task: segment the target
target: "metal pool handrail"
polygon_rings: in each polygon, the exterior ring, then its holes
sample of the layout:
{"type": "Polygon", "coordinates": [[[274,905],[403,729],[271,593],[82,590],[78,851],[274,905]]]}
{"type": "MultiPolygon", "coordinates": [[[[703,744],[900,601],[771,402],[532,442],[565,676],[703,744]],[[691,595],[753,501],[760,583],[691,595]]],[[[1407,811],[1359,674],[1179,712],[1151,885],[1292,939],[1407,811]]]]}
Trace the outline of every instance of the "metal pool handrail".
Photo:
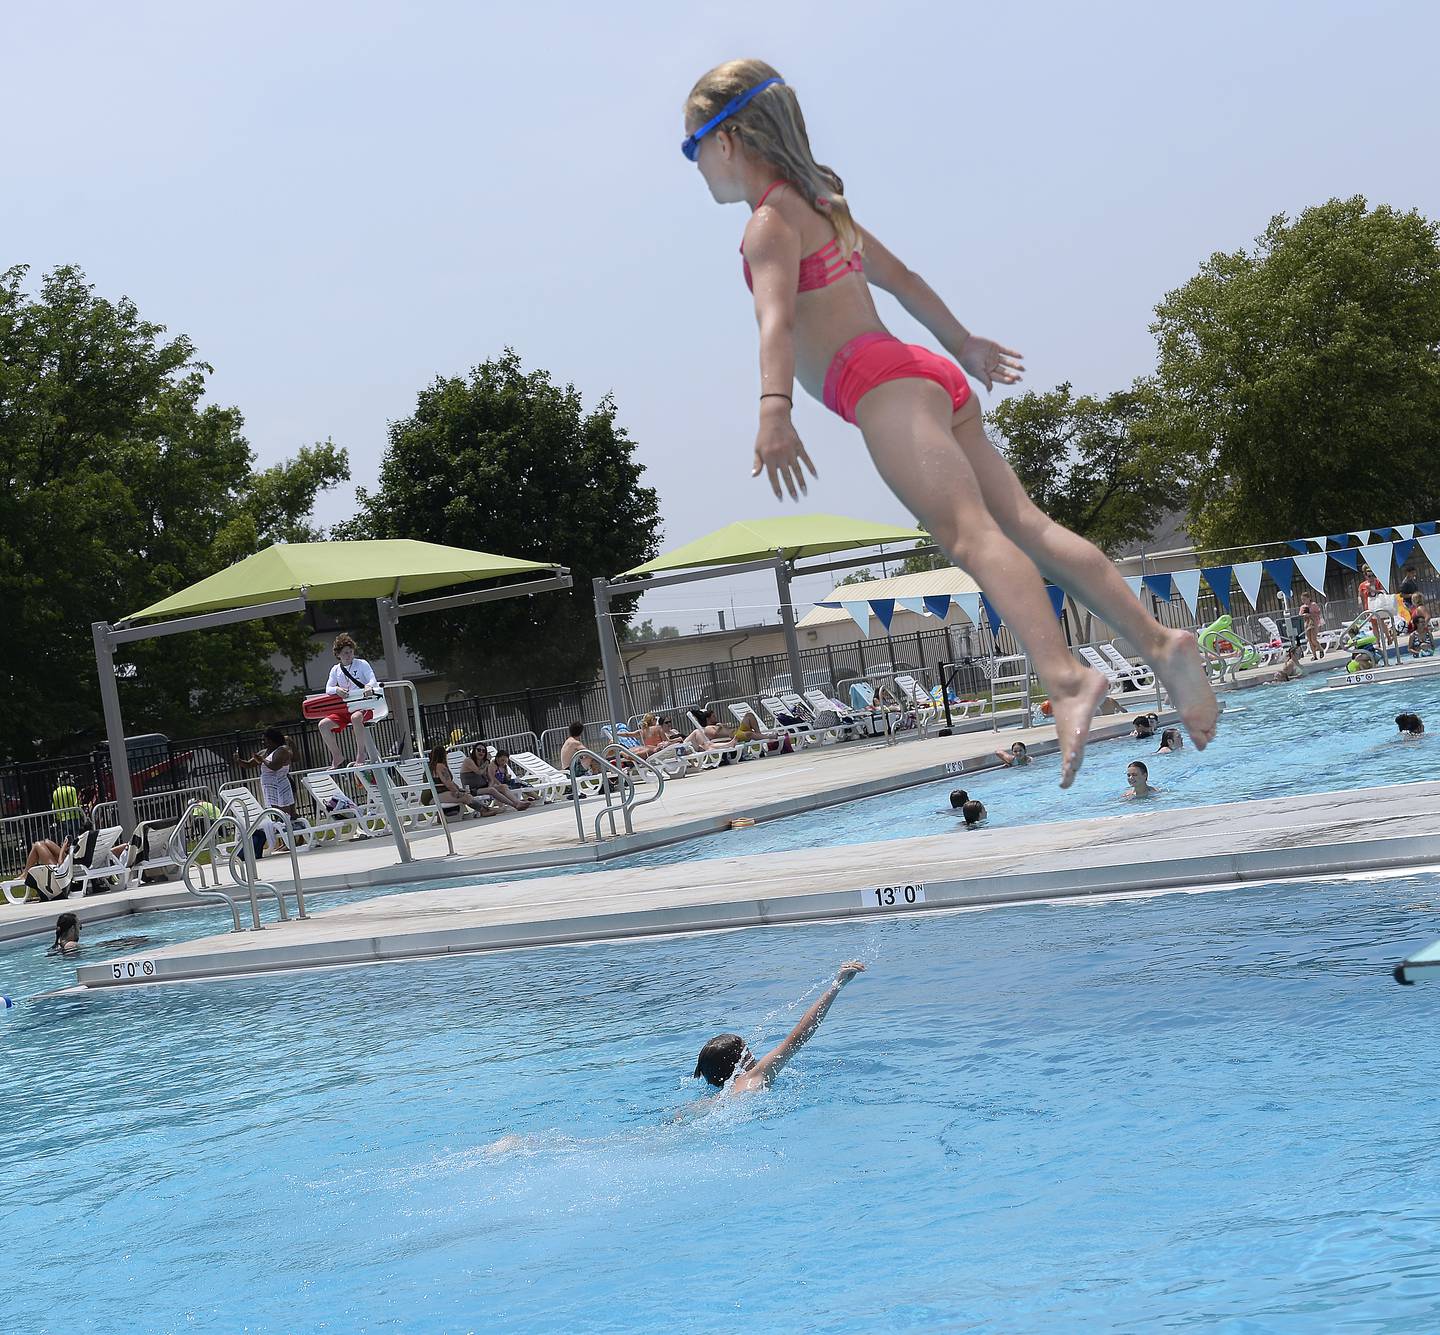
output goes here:
{"type": "Polygon", "coordinates": [[[582,845],[586,840],[581,809],[581,779],[595,773],[582,765],[584,759],[594,760],[605,780],[602,791],[604,804],[596,813],[594,823],[594,837],[597,844],[602,838],[600,827],[602,820],[609,818],[611,838],[619,836],[614,817],[618,809],[623,820],[626,835],[634,832],[632,815],[634,808],[657,800],[663,792],[665,777],[662,771],[647,760],[627,753],[627,759],[646,766],[658,778],[654,795],[641,799],[633,776],[597,752],[582,747],[573,757],[569,769],[572,801],[575,809],[578,836],[582,845]]]}
{"type": "Polygon", "coordinates": [[[291,864],[298,919],[307,919],[293,824],[287,814],[273,807],[260,808],[251,819],[246,817],[243,805],[232,798],[213,820],[206,809],[214,805],[199,800],[190,803],[173,829],[167,846],[171,857],[178,863],[182,880],[188,893],[204,902],[222,901],[231,909],[234,933],[242,931],[237,897],[220,888],[217,875],[215,888],[204,888],[195,886],[190,876],[203,854],[209,853],[212,866],[217,868],[220,857],[226,858],[233,883],[245,889],[251,908],[252,930],[264,930],[260,919],[258,895],[266,892],[277,900],[280,921],[290,920],[283,889],[259,878],[252,837],[266,819],[276,819],[285,833],[291,864]],[[185,847],[185,832],[193,818],[202,814],[210,823],[192,848],[185,847]],[[221,841],[227,825],[235,831],[235,842],[227,848],[221,841]]]}

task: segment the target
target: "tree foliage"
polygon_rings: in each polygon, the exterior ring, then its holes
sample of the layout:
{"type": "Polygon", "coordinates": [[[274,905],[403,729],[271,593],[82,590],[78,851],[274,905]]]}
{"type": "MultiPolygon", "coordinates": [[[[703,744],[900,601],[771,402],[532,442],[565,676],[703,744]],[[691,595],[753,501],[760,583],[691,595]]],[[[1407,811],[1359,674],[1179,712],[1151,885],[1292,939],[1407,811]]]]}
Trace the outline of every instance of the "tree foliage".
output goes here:
{"type": "MultiPolygon", "coordinates": [[[[78,268],[60,267],[44,277],[34,297],[24,292],[25,267],[0,273],[0,435],[5,485],[0,488],[0,601],[7,614],[2,656],[9,699],[0,715],[0,755],[26,759],[99,732],[101,724],[90,624],[98,620],[114,621],[276,540],[314,535],[309,516],[317,492],[349,476],[345,452],[328,443],[302,449],[295,459],[257,473],[238,410],[203,403],[206,367],[185,335],[166,340],[164,327],[142,319],[132,301],[99,299],[78,268]]],[[[268,659],[277,650],[300,653],[306,636],[299,617],[136,643],[118,654],[138,670],[121,684],[122,705],[131,728],[198,729],[211,714],[275,697],[278,681],[268,659]]]]}
{"type": "Polygon", "coordinates": [[[1187,458],[1194,475],[1190,530],[1200,546],[1217,547],[1381,525],[1440,512],[1440,470],[1435,469],[1434,441],[1440,418],[1440,253],[1436,226],[1414,211],[1402,212],[1355,197],[1309,208],[1293,220],[1276,215],[1252,249],[1212,255],[1193,278],[1163,299],[1155,311],[1158,360],[1152,429],[1170,450],[1187,458]]]}
{"type": "Polygon", "coordinates": [[[1028,392],[1002,401],[987,419],[1026,493],[1047,515],[1111,553],[1150,534],[1164,513],[1174,508],[1185,492],[1183,461],[1172,447],[1152,435],[1148,423],[1148,388],[1144,384],[1100,398],[1074,395],[1069,382],[1047,392],[1028,392]]]}
{"type": "MultiPolygon", "coordinates": [[[[357,517],[344,531],[354,537],[408,537],[569,566],[574,589],[406,619],[399,626],[405,642],[429,666],[471,691],[494,691],[591,678],[599,665],[591,580],[614,575],[650,559],[658,549],[659,511],[657,492],[641,483],[643,468],[633,457],[635,445],[617,423],[616,403],[608,396],[587,414],[574,386],[558,387],[544,371],[525,372],[517,354],[509,349],[464,377],[440,378],[420,393],[414,414],[392,425],[376,491],[359,490],[357,517]]],[[[633,597],[612,603],[622,626],[635,605],[633,597]]]]}
{"type": "Polygon", "coordinates": [[[646,642],[676,638],[680,635],[678,628],[671,625],[663,625],[657,629],[650,618],[636,625],[632,624],[623,628],[621,637],[627,642],[646,642]]]}

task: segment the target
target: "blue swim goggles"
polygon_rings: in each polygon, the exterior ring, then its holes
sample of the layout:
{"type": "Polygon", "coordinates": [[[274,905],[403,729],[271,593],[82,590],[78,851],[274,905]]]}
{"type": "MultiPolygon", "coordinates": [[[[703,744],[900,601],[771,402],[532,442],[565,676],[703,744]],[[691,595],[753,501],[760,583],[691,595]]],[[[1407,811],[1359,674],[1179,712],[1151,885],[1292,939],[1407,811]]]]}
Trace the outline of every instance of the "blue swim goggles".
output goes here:
{"type": "Polygon", "coordinates": [[[716,116],[712,118],[685,139],[682,143],[682,152],[689,161],[695,161],[698,155],[699,141],[705,136],[745,106],[760,93],[772,85],[785,83],[782,77],[777,76],[766,80],[729,101],[716,116]]]}

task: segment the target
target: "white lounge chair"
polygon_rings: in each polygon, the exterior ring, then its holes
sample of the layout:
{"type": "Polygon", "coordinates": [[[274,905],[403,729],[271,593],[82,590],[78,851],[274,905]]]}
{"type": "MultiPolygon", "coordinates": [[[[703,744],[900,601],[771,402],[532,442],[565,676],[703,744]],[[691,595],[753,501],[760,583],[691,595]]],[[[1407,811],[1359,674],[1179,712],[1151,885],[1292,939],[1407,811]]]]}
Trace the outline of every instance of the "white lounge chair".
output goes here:
{"type": "Polygon", "coordinates": [[[789,732],[796,743],[810,746],[822,744],[827,738],[813,727],[804,714],[796,715],[776,695],[760,696],[760,704],[767,714],[770,727],[774,730],[781,730],[789,732]],[[790,718],[797,721],[789,724],[782,722],[782,718],[790,718]]]}
{"type": "MultiPolygon", "coordinates": [[[[549,796],[542,796],[542,801],[548,802],[569,797],[572,793],[570,776],[531,752],[516,752],[510,756],[524,780],[534,784],[549,796]]],[[[597,796],[603,791],[605,775],[582,774],[577,778],[580,797],[597,796]]]]}
{"type": "Polygon", "coordinates": [[[846,741],[862,735],[863,728],[858,724],[841,717],[839,713],[828,706],[818,709],[807,699],[792,691],[782,693],[779,699],[789,714],[807,721],[828,742],[846,741]],[[824,713],[835,713],[836,723],[820,724],[820,716],[824,713]]]}
{"type": "Polygon", "coordinates": [[[33,893],[46,902],[64,898],[69,894],[73,882],[75,850],[72,846],[58,864],[43,864],[33,867],[20,878],[6,882],[0,888],[6,901],[12,904],[23,904],[33,893]]]}
{"type": "Polygon", "coordinates": [[[893,680],[903,703],[914,712],[916,723],[922,735],[926,732],[936,716],[939,712],[929,692],[925,690],[912,674],[903,673],[894,675],[893,680]]]}
{"type": "Polygon", "coordinates": [[[1106,643],[1099,646],[1100,651],[1122,682],[1128,681],[1138,689],[1152,689],[1155,684],[1155,674],[1148,664],[1133,664],[1119,652],[1113,643],[1106,643]]]}
{"type": "Polygon", "coordinates": [[[309,824],[318,840],[367,838],[385,829],[383,811],[374,808],[370,801],[357,802],[342,789],[332,773],[322,771],[303,775],[301,781],[314,801],[317,815],[309,824]]]}
{"type": "MultiPolygon", "coordinates": [[[[264,829],[268,839],[278,840],[284,837],[284,827],[272,818],[261,818],[265,808],[249,788],[239,786],[221,787],[219,794],[221,807],[234,806],[248,825],[260,822],[258,828],[264,829]]],[[[315,844],[315,835],[308,822],[297,818],[291,823],[295,841],[294,849],[298,853],[308,851],[315,844]]]]}
{"type": "Polygon", "coordinates": [[[1085,663],[1106,678],[1112,694],[1129,690],[1134,681],[1134,673],[1120,674],[1114,665],[1101,655],[1097,647],[1090,645],[1076,646],[1076,652],[1085,663]]]}
{"type": "MultiPolygon", "coordinates": [[[[88,850],[82,847],[75,857],[74,879],[71,889],[83,895],[90,893],[92,883],[99,884],[102,891],[123,890],[129,886],[132,876],[130,864],[132,846],[129,842],[119,843],[124,830],[119,826],[100,828],[95,831],[93,843],[88,850]]],[[[83,832],[79,841],[84,845],[86,836],[83,832]]]]}

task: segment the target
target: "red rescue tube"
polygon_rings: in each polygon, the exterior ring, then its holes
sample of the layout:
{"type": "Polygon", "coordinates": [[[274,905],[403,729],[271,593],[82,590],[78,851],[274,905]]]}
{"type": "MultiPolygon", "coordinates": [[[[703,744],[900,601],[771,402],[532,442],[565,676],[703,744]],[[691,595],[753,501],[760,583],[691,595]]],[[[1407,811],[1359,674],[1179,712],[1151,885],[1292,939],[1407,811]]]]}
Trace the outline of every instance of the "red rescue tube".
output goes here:
{"type": "Polygon", "coordinates": [[[330,718],[339,730],[350,726],[351,716],[349,707],[344,697],[333,692],[305,698],[302,704],[302,713],[305,718],[316,720],[330,718]]]}

